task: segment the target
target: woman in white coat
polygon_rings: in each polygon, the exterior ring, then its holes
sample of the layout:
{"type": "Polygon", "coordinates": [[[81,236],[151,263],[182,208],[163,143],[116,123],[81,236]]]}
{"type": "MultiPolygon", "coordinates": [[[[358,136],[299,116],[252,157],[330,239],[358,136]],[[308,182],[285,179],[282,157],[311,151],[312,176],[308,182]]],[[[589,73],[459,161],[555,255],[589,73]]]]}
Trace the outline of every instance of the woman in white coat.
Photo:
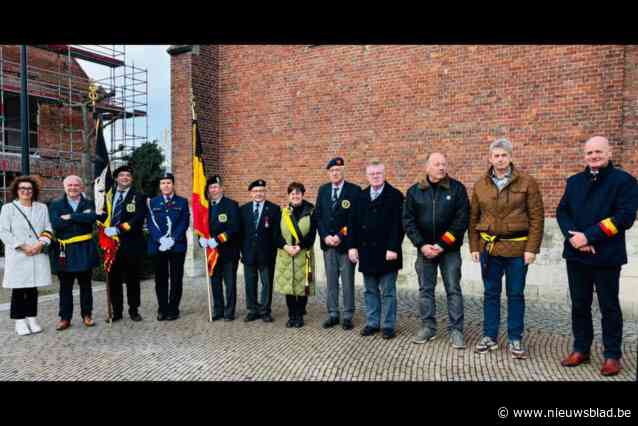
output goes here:
{"type": "Polygon", "coordinates": [[[45,247],[49,245],[53,239],[53,235],[46,204],[38,202],[39,186],[37,180],[30,176],[22,176],[15,179],[10,188],[13,201],[4,205],[0,213],[0,238],[5,246],[5,271],[3,281],[3,287],[12,289],[10,317],[16,320],[15,328],[17,335],[25,335],[42,331],[36,320],[37,314],[38,287],[51,285],[51,272],[48,254],[44,253],[45,247]]]}

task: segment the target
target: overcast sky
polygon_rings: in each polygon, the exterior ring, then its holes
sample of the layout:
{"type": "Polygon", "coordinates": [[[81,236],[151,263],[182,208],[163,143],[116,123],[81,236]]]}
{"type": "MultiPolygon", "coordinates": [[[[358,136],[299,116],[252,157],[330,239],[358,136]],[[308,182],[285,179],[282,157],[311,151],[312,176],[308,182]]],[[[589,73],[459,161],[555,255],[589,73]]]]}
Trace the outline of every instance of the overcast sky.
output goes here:
{"type": "MultiPolygon", "coordinates": [[[[165,52],[169,45],[126,45],[126,63],[141,68],[148,69],[148,104],[147,108],[149,131],[148,137],[150,141],[157,139],[164,150],[164,154],[167,159],[167,164],[170,164],[170,149],[164,145],[164,130],[168,129],[168,142],[170,147],[171,134],[170,121],[170,56],[165,52]]],[[[108,67],[83,61],[79,61],[90,78],[97,79],[108,77],[109,73],[108,67]]],[[[136,126],[136,134],[144,135],[144,121],[138,119],[136,126]]]]}

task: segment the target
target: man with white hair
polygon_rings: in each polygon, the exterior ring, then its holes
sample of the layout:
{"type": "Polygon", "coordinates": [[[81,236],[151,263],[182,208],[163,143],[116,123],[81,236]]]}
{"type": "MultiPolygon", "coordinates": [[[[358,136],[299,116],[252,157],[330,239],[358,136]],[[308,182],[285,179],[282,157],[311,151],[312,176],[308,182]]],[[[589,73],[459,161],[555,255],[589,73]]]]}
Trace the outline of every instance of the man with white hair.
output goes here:
{"type": "Polygon", "coordinates": [[[70,327],[73,313],[73,285],[76,279],[80,289],[81,314],[85,327],[91,327],[95,325],[92,315],[93,304],[91,278],[93,268],[99,264],[99,258],[96,244],[93,239],[93,227],[97,220],[103,220],[103,217],[96,215],[94,202],[83,195],[84,186],[81,177],[70,175],[63,180],[65,195],[57,200],[53,201],[49,209],[50,220],[57,241],[52,245],[52,266],[53,272],[58,274],[60,282],[59,314],[60,320],[56,330],[61,331],[70,327]]]}
{"type": "Polygon", "coordinates": [[[589,362],[593,333],[591,306],[595,287],[602,317],[602,329],[605,359],[600,374],[607,376],[617,375],[620,370],[621,346],[623,329],[622,314],[619,301],[619,282],[621,267],[627,263],[625,233],[634,223],[638,206],[638,187],[636,179],[628,173],[614,166],[611,160],[612,153],[608,139],[595,135],[585,143],[584,150],[585,170],[568,178],[564,194],[557,209],[556,217],[565,239],[563,256],[566,260],[568,278],[572,307],[572,329],[574,336],[573,351],[560,363],[567,368],[589,362]]]}
{"type": "Polygon", "coordinates": [[[486,174],[475,183],[471,203],[469,234],[469,242],[472,259],[475,263],[480,261],[484,286],[484,316],[483,337],[476,346],[476,352],[481,353],[497,350],[498,332],[500,324],[500,305],[503,274],[506,278],[508,339],[508,349],[513,359],[525,359],[528,355],[523,345],[524,317],[525,306],[524,291],[528,266],[534,262],[542,241],[544,225],[544,207],[538,184],[532,176],[515,167],[512,161],[512,144],[506,139],[498,139],[491,144],[489,150],[489,161],[491,165],[486,174]]]}
{"type": "Polygon", "coordinates": [[[419,284],[419,311],[422,325],[412,343],[422,344],[432,340],[437,336],[436,321],[435,289],[438,269],[440,269],[447,296],[448,314],[448,331],[450,342],[455,349],[465,348],[463,331],[464,315],[463,298],[460,284],[461,276],[461,259],[460,250],[469,220],[469,202],[466,190],[462,183],[448,176],[447,169],[447,160],[444,154],[434,152],[429,155],[426,161],[426,176],[419,182],[410,187],[407,193],[403,211],[403,224],[406,234],[417,250],[417,260],[415,266],[419,284]]]}

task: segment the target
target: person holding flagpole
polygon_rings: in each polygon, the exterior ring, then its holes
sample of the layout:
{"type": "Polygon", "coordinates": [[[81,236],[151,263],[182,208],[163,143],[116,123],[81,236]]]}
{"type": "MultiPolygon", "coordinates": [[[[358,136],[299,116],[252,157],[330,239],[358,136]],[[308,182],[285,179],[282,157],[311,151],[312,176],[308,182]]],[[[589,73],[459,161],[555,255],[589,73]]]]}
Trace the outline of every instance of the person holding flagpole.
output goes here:
{"type": "Polygon", "coordinates": [[[199,241],[202,248],[207,247],[218,251],[218,258],[210,280],[213,294],[213,311],[212,321],[220,320],[231,321],[235,320],[236,292],[236,281],[240,252],[240,214],[238,202],[224,196],[223,182],[219,175],[215,175],[206,181],[207,194],[209,199],[208,220],[210,238],[200,237],[199,241]]]}
{"type": "Polygon", "coordinates": [[[179,318],[179,304],[182,296],[184,265],[187,246],[186,232],[189,226],[190,216],[187,200],[175,194],[174,187],[175,175],[167,173],[160,178],[159,185],[161,194],[149,200],[147,224],[149,230],[148,247],[148,252],[154,258],[155,286],[158,302],[158,311],[157,320],[162,321],[166,320],[171,321],[179,318]],[[169,276],[170,278],[170,292],[169,289],[169,276]]]}

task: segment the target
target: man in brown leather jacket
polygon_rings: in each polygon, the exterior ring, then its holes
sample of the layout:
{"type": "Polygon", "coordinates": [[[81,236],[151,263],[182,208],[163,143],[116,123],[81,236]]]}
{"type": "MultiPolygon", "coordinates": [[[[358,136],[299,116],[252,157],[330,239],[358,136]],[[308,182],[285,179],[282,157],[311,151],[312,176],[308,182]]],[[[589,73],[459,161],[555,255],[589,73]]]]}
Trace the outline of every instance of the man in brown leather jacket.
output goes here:
{"type": "Polygon", "coordinates": [[[533,263],[540,248],[544,225],[544,211],[542,199],[537,182],[532,176],[514,167],[512,160],[512,145],[507,139],[498,139],[490,145],[490,167],[486,175],[482,177],[475,183],[472,195],[469,234],[470,249],[473,261],[481,263],[484,286],[484,335],[476,347],[476,352],[485,352],[498,349],[498,332],[500,321],[500,303],[503,274],[506,278],[506,288],[508,303],[508,348],[513,358],[523,359],[528,357],[522,343],[524,324],[524,291],[526,275],[529,264],[533,263]]]}

